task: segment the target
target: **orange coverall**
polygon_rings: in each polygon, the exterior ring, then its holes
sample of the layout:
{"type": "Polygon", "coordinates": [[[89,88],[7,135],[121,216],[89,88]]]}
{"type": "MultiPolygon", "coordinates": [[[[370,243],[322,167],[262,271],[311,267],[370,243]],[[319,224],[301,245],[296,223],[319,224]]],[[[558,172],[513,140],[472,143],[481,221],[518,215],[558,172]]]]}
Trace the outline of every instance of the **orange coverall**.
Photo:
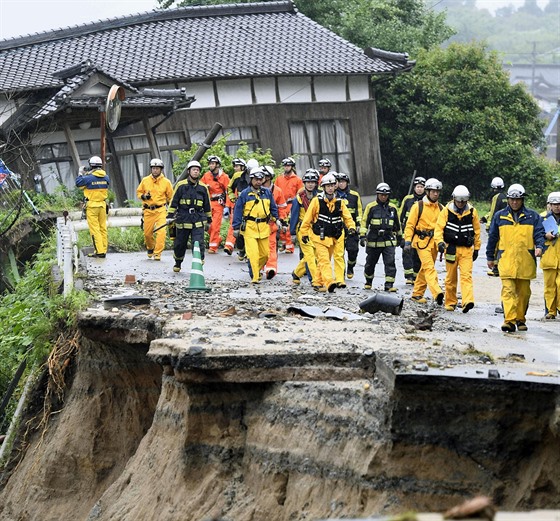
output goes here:
{"type": "Polygon", "coordinates": [[[204,174],[200,181],[208,187],[210,197],[212,216],[212,222],[209,229],[209,244],[208,253],[216,253],[221,243],[220,231],[223,217],[224,210],[227,200],[227,193],[230,177],[221,170],[216,176],[209,171],[204,174]]]}

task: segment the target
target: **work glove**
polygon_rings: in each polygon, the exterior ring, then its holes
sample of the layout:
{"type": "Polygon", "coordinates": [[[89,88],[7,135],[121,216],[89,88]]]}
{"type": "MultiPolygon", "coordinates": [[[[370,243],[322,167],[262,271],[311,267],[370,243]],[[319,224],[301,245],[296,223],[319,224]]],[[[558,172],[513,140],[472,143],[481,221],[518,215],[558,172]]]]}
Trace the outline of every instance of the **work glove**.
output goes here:
{"type": "Polygon", "coordinates": [[[233,229],[233,236],[237,239],[239,238],[240,234],[240,229],[233,229]]]}
{"type": "Polygon", "coordinates": [[[479,250],[474,250],[473,253],[473,262],[477,260],[479,252],[479,250]]]}
{"type": "Polygon", "coordinates": [[[310,239],[309,240],[309,236],[303,236],[302,239],[302,241],[304,244],[308,244],[310,239]]]}
{"type": "Polygon", "coordinates": [[[367,246],[367,242],[366,237],[361,237],[360,240],[360,246],[365,247],[367,246]]]}
{"type": "Polygon", "coordinates": [[[400,248],[404,249],[405,245],[405,242],[404,238],[401,238],[399,245],[400,248]]]}
{"type": "Polygon", "coordinates": [[[446,246],[444,242],[440,242],[439,244],[438,242],[438,252],[443,254],[445,252],[446,246]]]}
{"type": "Polygon", "coordinates": [[[348,230],[348,236],[353,236],[357,235],[357,230],[354,228],[352,228],[348,230]]]}
{"type": "Polygon", "coordinates": [[[174,219],[172,218],[167,217],[166,222],[166,223],[168,226],[172,224],[174,221],[174,219]]]}
{"type": "Polygon", "coordinates": [[[151,194],[148,192],[147,194],[143,194],[141,195],[141,199],[145,201],[151,199],[151,194]]]}
{"type": "Polygon", "coordinates": [[[487,222],[487,220],[486,216],[484,216],[480,218],[480,223],[482,223],[483,224],[487,222]]]}
{"type": "Polygon", "coordinates": [[[403,251],[410,252],[412,248],[411,243],[410,241],[405,241],[405,244],[403,248],[403,251]]]}

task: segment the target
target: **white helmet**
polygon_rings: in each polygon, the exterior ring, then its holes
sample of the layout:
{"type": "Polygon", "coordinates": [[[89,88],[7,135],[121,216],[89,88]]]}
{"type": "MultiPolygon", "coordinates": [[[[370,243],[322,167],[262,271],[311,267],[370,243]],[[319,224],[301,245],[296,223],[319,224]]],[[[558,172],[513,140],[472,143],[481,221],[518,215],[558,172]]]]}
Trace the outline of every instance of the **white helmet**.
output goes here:
{"type": "Polygon", "coordinates": [[[376,188],[376,193],[379,194],[390,194],[391,192],[390,186],[387,183],[383,182],[381,183],[379,183],[376,188]]]}
{"type": "Polygon", "coordinates": [[[88,160],[90,167],[102,167],[103,165],[103,163],[100,157],[98,156],[93,156],[88,160]]]}
{"type": "Polygon", "coordinates": [[[155,158],[150,161],[150,167],[159,167],[163,169],[164,168],[164,164],[162,160],[158,158],[155,158]]]}
{"type": "Polygon", "coordinates": [[[191,160],[187,165],[187,171],[190,170],[191,167],[197,167],[200,169],[202,168],[200,162],[199,162],[195,160],[191,160]]]}
{"type": "Polygon", "coordinates": [[[262,165],[261,169],[265,177],[270,176],[268,177],[274,178],[274,172],[273,168],[267,165],[263,166],[262,165]]]}
{"type": "Polygon", "coordinates": [[[491,188],[493,189],[504,188],[504,182],[502,178],[498,177],[494,177],[491,182],[491,188]]]}
{"type": "Polygon", "coordinates": [[[438,179],[434,178],[430,178],[426,180],[425,186],[425,190],[442,190],[442,184],[438,179]]]}
{"type": "Polygon", "coordinates": [[[253,169],[259,167],[259,163],[257,159],[252,158],[247,161],[246,165],[249,172],[253,169]]]}
{"type": "Polygon", "coordinates": [[[552,204],[560,204],[560,192],[552,192],[548,195],[547,202],[547,203],[552,204]]]}
{"type": "Polygon", "coordinates": [[[454,189],[452,193],[452,196],[454,200],[461,201],[468,201],[470,197],[470,193],[466,186],[462,185],[457,185],[454,189]]]}
{"type": "Polygon", "coordinates": [[[525,191],[524,187],[520,184],[515,183],[511,185],[508,189],[506,196],[509,198],[518,199],[524,198],[526,194],[525,191]]]}
{"type": "Polygon", "coordinates": [[[251,178],[264,179],[264,174],[265,176],[263,169],[260,167],[256,167],[251,170],[249,176],[251,178]]]}
{"type": "Polygon", "coordinates": [[[337,182],[335,175],[331,173],[327,173],[329,174],[324,175],[321,180],[320,186],[323,186],[331,184],[336,184],[337,182]]]}

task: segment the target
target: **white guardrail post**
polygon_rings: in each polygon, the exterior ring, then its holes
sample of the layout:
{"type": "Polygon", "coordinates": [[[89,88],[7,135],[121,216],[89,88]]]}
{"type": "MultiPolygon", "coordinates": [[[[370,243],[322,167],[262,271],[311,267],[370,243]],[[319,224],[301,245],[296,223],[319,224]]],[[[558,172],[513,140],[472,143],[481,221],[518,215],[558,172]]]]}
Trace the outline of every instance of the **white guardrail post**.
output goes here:
{"type": "Polygon", "coordinates": [[[74,273],[77,269],[77,236],[73,228],[72,221],[64,216],[57,218],[57,257],[58,265],[63,273],[63,293],[65,297],[71,292],[74,286],[74,273]]]}

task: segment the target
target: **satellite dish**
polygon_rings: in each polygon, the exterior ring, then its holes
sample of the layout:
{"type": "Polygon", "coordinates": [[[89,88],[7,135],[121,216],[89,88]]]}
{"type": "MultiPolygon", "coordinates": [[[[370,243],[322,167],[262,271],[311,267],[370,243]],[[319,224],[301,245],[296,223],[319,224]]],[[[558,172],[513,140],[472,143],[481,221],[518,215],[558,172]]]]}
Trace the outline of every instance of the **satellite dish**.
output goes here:
{"type": "Polygon", "coordinates": [[[108,93],[105,110],[106,114],[106,127],[112,132],[116,130],[119,123],[121,112],[121,105],[125,98],[125,92],[123,87],[118,85],[113,85],[108,93]]]}

